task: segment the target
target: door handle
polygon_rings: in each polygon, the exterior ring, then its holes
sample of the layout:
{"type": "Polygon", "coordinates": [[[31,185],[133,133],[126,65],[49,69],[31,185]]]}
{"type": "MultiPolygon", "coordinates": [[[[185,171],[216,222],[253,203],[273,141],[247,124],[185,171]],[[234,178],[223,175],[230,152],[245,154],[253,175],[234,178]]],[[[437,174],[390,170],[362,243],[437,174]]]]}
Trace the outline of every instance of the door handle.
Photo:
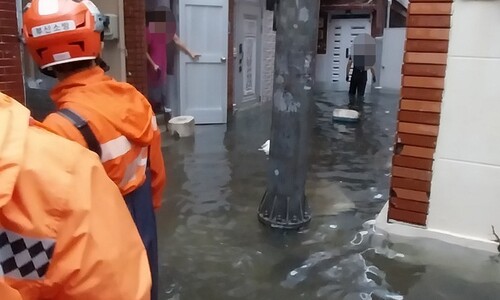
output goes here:
{"type": "Polygon", "coordinates": [[[220,61],[221,59],[221,62],[226,62],[227,61],[226,57],[221,57],[220,61]]]}

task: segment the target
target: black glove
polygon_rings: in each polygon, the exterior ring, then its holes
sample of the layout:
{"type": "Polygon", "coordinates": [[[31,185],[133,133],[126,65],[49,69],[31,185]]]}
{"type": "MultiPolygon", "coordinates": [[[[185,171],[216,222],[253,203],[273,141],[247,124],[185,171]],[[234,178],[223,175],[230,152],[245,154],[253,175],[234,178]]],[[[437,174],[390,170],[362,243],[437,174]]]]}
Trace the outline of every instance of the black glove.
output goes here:
{"type": "Polygon", "coordinates": [[[376,83],[377,82],[376,77],[377,76],[373,76],[372,79],[373,83],[376,83]]]}
{"type": "Polygon", "coordinates": [[[346,81],[349,82],[349,75],[346,76],[346,81]]]}

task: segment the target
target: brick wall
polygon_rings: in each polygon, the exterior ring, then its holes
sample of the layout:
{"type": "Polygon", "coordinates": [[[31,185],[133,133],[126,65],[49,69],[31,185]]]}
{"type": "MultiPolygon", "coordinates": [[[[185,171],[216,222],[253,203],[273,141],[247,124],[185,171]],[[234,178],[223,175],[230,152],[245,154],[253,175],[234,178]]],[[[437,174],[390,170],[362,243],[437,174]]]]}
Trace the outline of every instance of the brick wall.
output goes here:
{"type": "Polygon", "coordinates": [[[263,48],[262,81],[261,79],[262,91],[262,102],[271,101],[273,94],[274,70],[275,54],[276,34],[273,30],[273,19],[274,13],[271,11],[264,10],[263,21],[263,33],[262,40],[263,48]]]}
{"type": "Polygon", "coordinates": [[[398,119],[397,138],[393,163],[390,206],[388,215],[388,219],[416,225],[426,225],[429,206],[433,162],[440,122],[440,116],[447,60],[448,45],[451,17],[451,0],[411,0],[408,11],[407,27],[407,38],[405,50],[400,108],[398,119]]]}
{"type": "Polygon", "coordinates": [[[0,0],[0,91],[10,96],[23,103],[24,103],[24,89],[21,58],[20,49],[20,45],[18,41],[18,30],[16,10],[16,2],[13,0],[0,0]]]}
{"type": "Polygon", "coordinates": [[[147,74],[146,53],[147,49],[145,35],[145,1],[133,0],[124,0],[125,37],[125,43],[127,51],[126,63],[127,77],[127,81],[133,85],[144,94],[147,95],[147,74]]]}

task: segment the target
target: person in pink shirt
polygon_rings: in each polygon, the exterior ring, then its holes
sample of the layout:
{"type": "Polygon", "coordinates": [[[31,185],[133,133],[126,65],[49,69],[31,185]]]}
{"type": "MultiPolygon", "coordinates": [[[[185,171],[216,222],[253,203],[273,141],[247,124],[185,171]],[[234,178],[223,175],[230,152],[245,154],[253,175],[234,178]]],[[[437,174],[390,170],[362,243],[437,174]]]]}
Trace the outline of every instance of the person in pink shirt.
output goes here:
{"type": "Polygon", "coordinates": [[[153,108],[156,113],[163,112],[169,112],[169,105],[167,102],[166,80],[167,74],[167,45],[173,40],[178,49],[184,52],[194,60],[199,58],[200,55],[192,52],[179,38],[176,34],[175,20],[167,20],[167,16],[173,16],[170,11],[162,10],[146,12],[146,32],[147,46],[148,50],[146,56],[148,63],[148,84],[149,100],[153,108]]]}
{"type": "Polygon", "coordinates": [[[148,12],[146,15],[146,31],[147,51],[148,67],[147,71],[148,81],[148,98],[155,112],[159,112],[164,105],[165,101],[165,97],[167,60],[166,54],[167,34],[165,18],[161,12],[148,12]]]}

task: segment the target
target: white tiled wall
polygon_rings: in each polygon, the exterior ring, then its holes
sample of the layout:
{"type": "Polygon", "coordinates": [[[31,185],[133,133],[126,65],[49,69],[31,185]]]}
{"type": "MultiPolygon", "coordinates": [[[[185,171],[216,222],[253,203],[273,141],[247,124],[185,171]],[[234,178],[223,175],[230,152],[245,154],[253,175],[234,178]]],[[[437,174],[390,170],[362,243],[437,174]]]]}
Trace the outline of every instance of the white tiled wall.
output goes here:
{"type": "Polygon", "coordinates": [[[491,225],[495,225],[500,231],[500,30],[500,0],[477,1],[455,0],[453,6],[453,12],[448,61],[441,116],[441,122],[435,158],[428,222],[429,228],[487,240],[492,240],[491,225]]]}
{"type": "Polygon", "coordinates": [[[455,0],[453,6],[451,41],[449,52],[449,56],[472,57],[498,58],[500,54],[500,42],[499,38],[500,18],[500,1],[496,0],[455,0]]]}
{"type": "Polygon", "coordinates": [[[261,83],[262,85],[262,101],[264,102],[272,100],[273,91],[274,73],[275,51],[276,35],[273,29],[273,21],[274,13],[270,11],[264,10],[263,17],[262,42],[263,46],[262,77],[261,83]]]}
{"type": "Polygon", "coordinates": [[[487,164],[500,165],[500,59],[449,57],[445,85],[445,92],[442,107],[441,122],[436,157],[471,162],[475,162],[487,164]]]}
{"type": "Polygon", "coordinates": [[[500,172],[500,167],[496,166],[468,163],[452,160],[439,159],[433,163],[436,171],[432,185],[431,208],[428,223],[429,228],[446,231],[461,235],[491,240],[491,225],[495,225],[500,232],[500,190],[499,186],[500,172]]]}

